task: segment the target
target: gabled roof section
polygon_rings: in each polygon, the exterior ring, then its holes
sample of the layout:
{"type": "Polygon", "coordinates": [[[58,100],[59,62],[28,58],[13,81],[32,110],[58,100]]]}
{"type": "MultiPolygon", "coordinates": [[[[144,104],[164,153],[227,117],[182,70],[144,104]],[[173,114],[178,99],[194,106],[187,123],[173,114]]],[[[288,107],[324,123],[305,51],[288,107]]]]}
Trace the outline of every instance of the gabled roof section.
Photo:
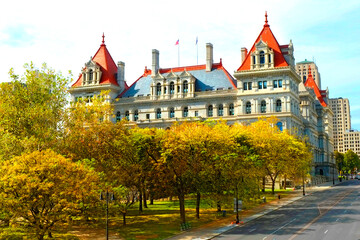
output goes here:
{"type": "MultiPolygon", "coordinates": [[[[102,43],[100,47],[92,59],[92,61],[96,62],[100,67],[102,73],[101,78],[99,84],[112,84],[118,86],[119,86],[117,82],[116,76],[117,72],[117,66],[114,61],[109,52],[105,44],[104,38],[104,34],[102,37],[103,38],[102,43]]],[[[81,74],[78,79],[72,86],[73,87],[81,86],[82,84],[83,79],[83,75],[81,74]]],[[[128,87],[125,82],[125,88],[127,88],[128,87]]]]}
{"type": "MultiPolygon", "coordinates": [[[[184,76],[184,74],[195,78],[195,92],[206,91],[212,91],[220,89],[236,89],[236,81],[228,72],[223,66],[221,60],[220,63],[214,63],[212,66],[212,71],[206,71],[206,65],[199,65],[182,67],[159,69],[159,73],[166,77],[168,80],[173,79],[176,77],[184,76]]],[[[144,74],[139,78],[125,91],[117,97],[130,97],[145,96],[150,95],[151,85],[152,82],[151,71],[150,69],[145,68],[144,74]]]]}
{"type": "Polygon", "coordinates": [[[309,72],[308,75],[306,82],[303,84],[307,87],[309,87],[313,89],[320,103],[323,107],[324,107],[328,106],[323,97],[323,93],[322,92],[318,87],[312,76],[311,71],[310,65],[308,71],[309,72]]]}
{"type": "MultiPolygon", "coordinates": [[[[271,50],[272,48],[274,52],[274,67],[284,67],[289,66],[284,57],[281,51],[281,48],[271,30],[267,20],[267,13],[265,13],[265,23],[262,30],[253,45],[251,49],[248,53],[245,59],[242,64],[237,70],[238,71],[250,70],[250,61],[251,53],[255,51],[256,50],[256,46],[255,45],[261,41],[265,42],[271,50]]],[[[284,47],[285,45],[281,46],[284,47]]]]}

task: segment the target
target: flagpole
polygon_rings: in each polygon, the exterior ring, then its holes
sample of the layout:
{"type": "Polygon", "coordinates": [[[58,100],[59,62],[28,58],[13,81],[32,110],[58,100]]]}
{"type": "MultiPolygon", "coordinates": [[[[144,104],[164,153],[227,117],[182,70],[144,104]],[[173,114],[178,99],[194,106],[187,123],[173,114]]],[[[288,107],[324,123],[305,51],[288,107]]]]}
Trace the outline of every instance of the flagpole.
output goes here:
{"type": "Polygon", "coordinates": [[[197,66],[198,64],[198,38],[197,36],[196,40],[197,54],[197,66]]]}
{"type": "Polygon", "coordinates": [[[180,67],[180,53],[179,49],[180,43],[178,45],[178,67],[180,67]]]}

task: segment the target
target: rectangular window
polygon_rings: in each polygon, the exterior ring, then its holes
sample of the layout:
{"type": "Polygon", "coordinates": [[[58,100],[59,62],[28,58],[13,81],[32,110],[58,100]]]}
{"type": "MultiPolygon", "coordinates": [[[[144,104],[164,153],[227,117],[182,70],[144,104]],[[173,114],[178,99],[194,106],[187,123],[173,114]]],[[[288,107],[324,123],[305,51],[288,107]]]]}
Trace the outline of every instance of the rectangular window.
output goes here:
{"type": "Polygon", "coordinates": [[[247,82],[244,82],[243,85],[243,90],[247,90],[247,86],[248,86],[247,82]]]}
{"type": "Polygon", "coordinates": [[[273,80],[273,87],[276,88],[278,87],[278,85],[277,82],[278,84],[277,80],[273,80]]]}
{"type": "Polygon", "coordinates": [[[248,90],[252,90],[252,82],[248,82],[248,90]]]}
{"type": "Polygon", "coordinates": [[[263,81],[263,89],[267,89],[267,81],[263,81]]]}
{"type": "Polygon", "coordinates": [[[282,80],[278,80],[278,87],[281,88],[282,88],[282,80]]]}
{"type": "Polygon", "coordinates": [[[146,119],[149,120],[150,118],[150,114],[146,114],[146,119]]]}
{"type": "Polygon", "coordinates": [[[195,117],[198,117],[198,111],[195,111],[195,117]]]}
{"type": "Polygon", "coordinates": [[[258,84],[258,89],[262,89],[263,88],[262,81],[259,81],[258,84]]]}

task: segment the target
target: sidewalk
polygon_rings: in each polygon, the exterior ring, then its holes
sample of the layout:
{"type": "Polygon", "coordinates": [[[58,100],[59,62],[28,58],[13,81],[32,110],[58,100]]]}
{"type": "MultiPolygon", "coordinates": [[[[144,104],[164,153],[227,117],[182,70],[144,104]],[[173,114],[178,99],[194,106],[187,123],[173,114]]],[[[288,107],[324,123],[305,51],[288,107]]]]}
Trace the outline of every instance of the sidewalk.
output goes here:
{"type": "MultiPolygon", "coordinates": [[[[241,225],[231,224],[234,220],[234,216],[228,217],[215,222],[210,223],[201,227],[189,230],[167,239],[168,240],[200,240],[211,239],[231,229],[238,227],[266,214],[279,208],[295,201],[303,197],[303,190],[296,190],[294,193],[287,197],[272,201],[258,206],[250,210],[242,211],[240,216],[241,220],[241,225]]],[[[333,186],[333,182],[332,181],[306,188],[305,189],[306,195],[309,195],[317,191],[321,191],[333,186]]],[[[335,185],[339,183],[336,179],[335,185]]]]}

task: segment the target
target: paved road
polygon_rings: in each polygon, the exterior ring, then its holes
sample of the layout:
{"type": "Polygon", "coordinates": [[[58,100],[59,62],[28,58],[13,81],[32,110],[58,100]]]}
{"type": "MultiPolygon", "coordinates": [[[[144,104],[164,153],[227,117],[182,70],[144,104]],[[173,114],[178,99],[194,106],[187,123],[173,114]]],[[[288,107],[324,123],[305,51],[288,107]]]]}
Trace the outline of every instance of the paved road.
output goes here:
{"type": "Polygon", "coordinates": [[[330,240],[343,240],[352,239],[356,240],[360,239],[360,181],[356,180],[350,180],[323,191],[314,193],[279,209],[271,212],[261,217],[242,226],[233,229],[214,238],[223,240],[237,239],[254,240],[252,239],[263,240],[317,240],[321,239],[330,240]]]}

